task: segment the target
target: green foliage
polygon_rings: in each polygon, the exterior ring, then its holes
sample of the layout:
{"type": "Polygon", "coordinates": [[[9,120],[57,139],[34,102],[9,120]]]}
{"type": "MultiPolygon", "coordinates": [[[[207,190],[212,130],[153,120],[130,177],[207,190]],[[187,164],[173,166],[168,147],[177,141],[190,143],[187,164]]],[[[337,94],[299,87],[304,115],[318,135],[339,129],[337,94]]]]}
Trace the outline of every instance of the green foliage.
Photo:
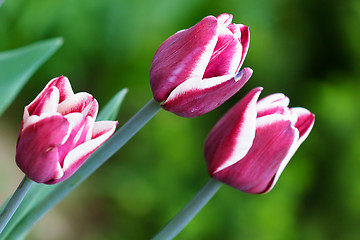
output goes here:
{"type": "Polygon", "coordinates": [[[62,39],[58,38],[38,42],[21,48],[0,53],[0,116],[11,103],[35,71],[58,49],[62,44],[62,39]]]}
{"type": "Polygon", "coordinates": [[[101,111],[97,117],[96,121],[109,120],[116,120],[120,109],[120,107],[128,91],[128,89],[123,89],[120,91],[112,97],[112,98],[101,110],[101,111]]]}

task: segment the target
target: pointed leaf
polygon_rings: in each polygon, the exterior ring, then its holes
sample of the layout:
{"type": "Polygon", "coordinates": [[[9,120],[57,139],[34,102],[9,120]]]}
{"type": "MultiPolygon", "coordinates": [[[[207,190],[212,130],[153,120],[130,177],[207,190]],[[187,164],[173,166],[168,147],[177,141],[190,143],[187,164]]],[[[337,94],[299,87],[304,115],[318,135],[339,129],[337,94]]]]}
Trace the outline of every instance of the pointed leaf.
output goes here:
{"type": "Polygon", "coordinates": [[[51,39],[42,41],[23,47],[16,49],[3,52],[0,53],[0,116],[11,103],[32,75],[62,44],[62,39],[60,38],[51,39]]]}
{"type": "Polygon", "coordinates": [[[111,100],[105,105],[100,112],[96,120],[96,121],[109,120],[116,120],[116,118],[120,109],[120,107],[124,98],[128,91],[128,89],[126,88],[121,90],[117,93],[117,94],[113,96],[111,100]]]}

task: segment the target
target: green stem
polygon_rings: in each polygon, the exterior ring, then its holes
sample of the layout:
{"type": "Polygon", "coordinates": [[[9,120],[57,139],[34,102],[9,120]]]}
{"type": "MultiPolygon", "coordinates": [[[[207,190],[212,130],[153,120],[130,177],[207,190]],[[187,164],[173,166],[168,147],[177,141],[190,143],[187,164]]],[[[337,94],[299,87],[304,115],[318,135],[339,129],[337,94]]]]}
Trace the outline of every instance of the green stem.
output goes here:
{"type": "Polygon", "coordinates": [[[0,215],[0,235],[13,215],[23,199],[28,191],[33,181],[28,178],[25,176],[10,199],[3,210],[0,215]]]}
{"type": "Polygon", "coordinates": [[[185,227],[196,215],[207,203],[214,195],[223,184],[212,178],[205,184],[205,185],[189,203],[169,222],[152,240],[162,240],[173,239],[179,232],[185,228],[185,227]]]}
{"type": "Polygon", "coordinates": [[[51,209],[84,180],[94,172],[114,154],[144,126],[161,108],[160,104],[153,99],[152,99],[137,113],[126,123],[107,141],[97,150],[96,150],[76,173],[67,180],[56,185],[46,198],[41,201],[25,215],[23,219],[16,225],[6,239],[18,239],[27,233],[30,229],[45,213],[51,209]]]}

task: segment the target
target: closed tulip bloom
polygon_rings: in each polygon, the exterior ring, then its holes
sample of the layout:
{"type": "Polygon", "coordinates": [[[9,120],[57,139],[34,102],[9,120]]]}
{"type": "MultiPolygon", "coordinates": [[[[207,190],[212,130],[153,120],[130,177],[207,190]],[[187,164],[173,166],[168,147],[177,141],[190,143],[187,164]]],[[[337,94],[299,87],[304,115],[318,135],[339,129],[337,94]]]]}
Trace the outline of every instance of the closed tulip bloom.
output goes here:
{"type": "Polygon", "coordinates": [[[207,16],[194,26],[188,29],[179,31],[170,37],[164,42],[160,46],[154,56],[150,70],[150,83],[155,100],[161,103],[163,108],[180,116],[187,117],[196,117],[206,113],[216,108],[236,93],[248,80],[253,72],[250,68],[246,68],[239,72],[248,50],[250,37],[248,27],[241,24],[232,23],[232,15],[228,14],[222,14],[217,17],[211,16],[207,16]]]}
{"type": "Polygon", "coordinates": [[[205,158],[207,163],[209,175],[214,178],[224,183],[247,193],[257,194],[269,192],[274,186],[285,167],[302,142],[306,139],[314,124],[314,114],[303,108],[288,108],[289,99],[282,94],[272,94],[258,101],[262,88],[256,88],[249,92],[245,97],[226,113],[214,127],[209,134],[205,143],[205,158]]]}
{"type": "Polygon", "coordinates": [[[38,183],[53,184],[63,181],[71,176],[87,159],[90,155],[114,133],[117,123],[116,121],[101,121],[95,122],[98,110],[98,103],[90,94],[82,92],[74,94],[69,81],[66,77],[61,76],[53,79],[49,82],[41,93],[28,105],[24,109],[23,119],[17,143],[16,152],[16,162],[19,167],[29,178],[38,183]]]}

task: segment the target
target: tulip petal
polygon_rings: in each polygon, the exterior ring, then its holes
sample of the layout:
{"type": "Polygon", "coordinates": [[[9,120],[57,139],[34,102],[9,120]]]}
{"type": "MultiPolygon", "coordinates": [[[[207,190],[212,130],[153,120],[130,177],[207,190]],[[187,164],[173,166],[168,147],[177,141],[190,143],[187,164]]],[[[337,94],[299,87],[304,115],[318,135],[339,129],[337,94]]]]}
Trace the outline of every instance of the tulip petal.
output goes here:
{"type": "Polygon", "coordinates": [[[218,15],[216,18],[218,22],[219,26],[223,26],[226,27],[230,24],[231,24],[233,17],[231,14],[225,13],[221,13],[223,14],[218,15]]]}
{"type": "Polygon", "coordinates": [[[233,107],[222,117],[209,134],[206,140],[204,150],[205,148],[205,157],[210,175],[222,170],[234,164],[245,156],[251,147],[255,136],[256,124],[256,102],[263,88],[256,88],[250,92],[238,103],[233,107]]]}
{"type": "Polygon", "coordinates": [[[212,77],[225,75],[238,72],[239,63],[242,57],[242,46],[236,37],[232,33],[229,29],[225,28],[219,30],[219,35],[218,40],[213,53],[211,57],[210,61],[206,69],[203,77],[204,79],[212,77]]]}
{"type": "Polygon", "coordinates": [[[25,110],[29,111],[27,115],[32,115],[34,110],[39,104],[39,103],[44,97],[48,92],[49,89],[55,87],[58,89],[59,93],[59,102],[61,102],[66,98],[74,94],[71,88],[70,82],[69,81],[66,77],[62,76],[57,78],[52,79],[30,104],[25,107],[25,110]]]}
{"type": "Polygon", "coordinates": [[[285,114],[288,110],[289,98],[285,96],[285,95],[281,93],[276,93],[278,94],[272,94],[258,101],[257,106],[258,117],[262,117],[263,116],[277,113],[281,114],[285,114]]]}
{"type": "Polygon", "coordinates": [[[315,118],[314,114],[311,113],[311,112],[304,108],[298,107],[294,108],[290,108],[292,109],[290,110],[298,116],[295,126],[298,129],[299,133],[299,142],[301,143],[306,139],[310,132],[314,124],[315,118]]]}
{"type": "Polygon", "coordinates": [[[56,87],[52,87],[47,89],[47,91],[45,91],[43,96],[40,100],[37,105],[32,105],[32,110],[31,108],[27,108],[29,114],[31,115],[35,115],[39,116],[45,113],[54,113],[57,111],[57,107],[59,102],[59,92],[57,88],[56,87]]]}
{"type": "Polygon", "coordinates": [[[260,111],[267,109],[269,105],[275,105],[283,107],[287,107],[288,106],[290,101],[288,97],[281,93],[275,93],[277,94],[272,94],[259,100],[257,104],[257,110],[260,111]]]}
{"type": "Polygon", "coordinates": [[[250,40],[250,36],[249,27],[246,26],[241,24],[238,24],[239,28],[240,28],[241,36],[240,42],[242,46],[242,56],[238,69],[241,67],[244,61],[248,51],[250,40]]]}
{"type": "Polygon", "coordinates": [[[174,88],[185,81],[190,78],[197,78],[202,79],[204,73],[216,44],[217,40],[217,22],[216,18],[212,16],[208,16],[203,19],[197,24],[189,29],[180,31],[170,37],[161,44],[154,56],[150,70],[150,82],[155,101],[163,102],[174,88]]]}
{"type": "Polygon", "coordinates": [[[248,81],[252,74],[252,70],[250,68],[246,68],[234,76],[223,76],[209,80],[201,80],[196,78],[190,79],[178,86],[170,95],[166,101],[161,105],[164,109],[183,117],[196,117],[206,113],[216,108],[227,100],[237,92],[248,81]]]}
{"type": "Polygon", "coordinates": [[[58,88],[60,95],[60,103],[66,99],[74,95],[70,82],[67,77],[63,76],[62,76],[55,78],[50,81],[45,88],[49,88],[53,86],[54,86],[57,88],[58,88]]]}
{"type": "Polygon", "coordinates": [[[78,144],[81,135],[82,135],[84,128],[86,119],[87,119],[85,116],[80,113],[71,113],[65,116],[65,117],[68,121],[70,123],[68,135],[64,139],[64,141],[61,146],[58,147],[59,157],[59,163],[63,168],[64,160],[69,151],[75,147],[75,146],[80,144],[81,143],[78,144]]]}
{"type": "Polygon", "coordinates": [[[314,116],[311,112],[304,108],[297,107],[295,108],[291,108],[290,110],[293,114],[297,115],[297,120],[295,124],[294,124],[296,129],[298,130],[297,132],[298,138],[297,142],[293,145],[288,154],[281,164],[275,176],[272,184],[269,188],[270,191],[272,188],[276,183],[285,167],[297,150],[303,141],[306,139],[310,132],[313,126],[315,120],[314,116]]]}
{"type": "Polygon", "coordinates": [[[257,119],[257,127],[253,144],[248,153],[245,157],[230,167],[226,168],[221,171],[215,173],[213,177],[233,187],[245,192],[255,194],[264,193],[270,191],[273,185],[275,176],[282,162],[284,161],[295,142],[298,138],[298,132],[292,125],[291,121],[279,114],[273,114],[257,119]]]}
{"type": "Polygon", "coordinates": [[[95,119],[97,115],[98,109],[98,105],[97,101],[93,97],[93,96],[89,94],[84,92],[80,92],[66,99],[58,105],[58,112],[63,115],[67,115],[67,114],[76,112],[81,113],[85,116],[89,116],[95,119]]]}
{"type": "Polygon", "coordinates": [[[53,180],[45,183],[48,184],[53,184],[64,181],[76,172],[80,167],[97,148],[101,145],[114,133],[117,123],[113,121],[101,121],[99,122],[95,122],[92,135],[93,135],[91,140],[81,144],[69,152],[65,158],[63,168],[64,172],[64,176],[62,178],[53,180]]]}
{"type": "Polygon", "coordinates": [[[20,169],[31,179],[36,182],[41,183],[54,179],[62,177],[63,172],[58,161],[58,147],[63,142],[64,138],[67,134],[69,126],[69,122],[62,116],[58,115],[55,115],[43,118],[24,129],[19,140],[16,151],[16,162],[20,169]]]}

